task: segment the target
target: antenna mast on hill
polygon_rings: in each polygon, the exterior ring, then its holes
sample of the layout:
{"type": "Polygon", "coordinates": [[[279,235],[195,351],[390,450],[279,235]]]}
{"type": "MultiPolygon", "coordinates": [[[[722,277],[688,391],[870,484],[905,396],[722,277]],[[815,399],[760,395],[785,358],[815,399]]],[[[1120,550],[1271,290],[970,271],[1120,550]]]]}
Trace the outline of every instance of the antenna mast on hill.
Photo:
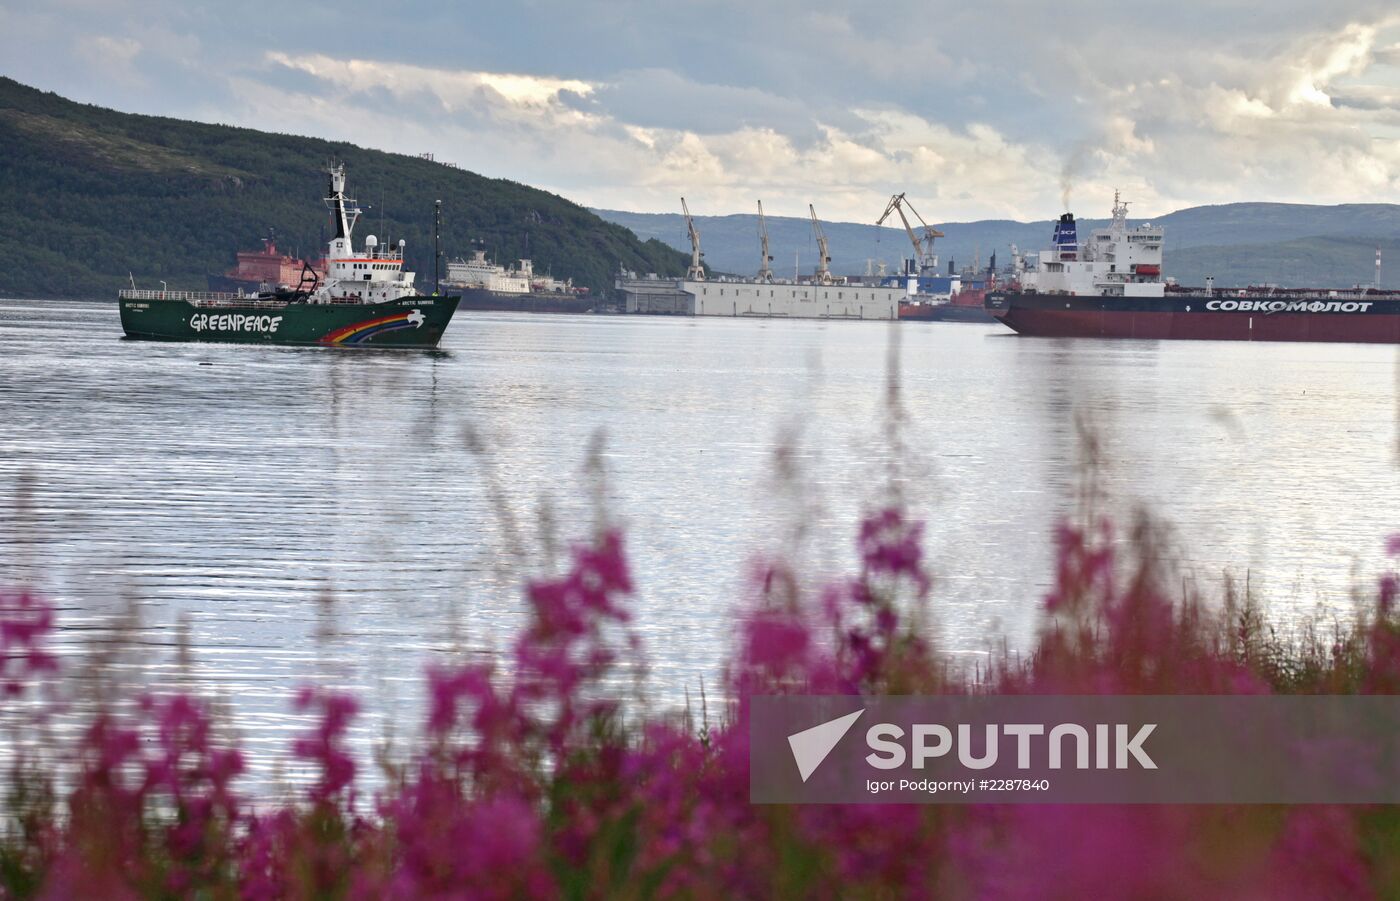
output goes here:
{"type": "Polygon", "coordinates": [[[687,272],[687,279],[694,281],[705,281],[705,273],[702,261],[703,255],[701,249],[699,232],[695,226],[684,197],[681,197],[682,204],[687,226],[688,235],[692,248],[691,262],[687,272]]]}
{"type": "Polygon", "coordinates": [[[761,201],[758,200],[758,222],[761,245],[761,265],[757,277],[758,282],[771,283],[774,277],[770,265],[773,259],[769,251],[769,239],[761,201]]]}

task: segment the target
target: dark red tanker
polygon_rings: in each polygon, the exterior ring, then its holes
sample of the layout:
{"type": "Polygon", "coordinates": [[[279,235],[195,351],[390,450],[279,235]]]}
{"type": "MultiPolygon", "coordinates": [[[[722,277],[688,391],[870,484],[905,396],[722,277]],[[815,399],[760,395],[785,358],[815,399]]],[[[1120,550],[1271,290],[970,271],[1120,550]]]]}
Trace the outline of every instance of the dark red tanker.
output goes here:
{"type": "Polygon", "coordinates": [[[1164,297],[1135,297],[1002,291],[988,293],[984,303],[989,313],[1018,333],[1035,336],[1164,339],[1400,343],[1400,292],[1359,289],[1345,291],[1282,289],[1216,290],[1169,288],[1164,297]]]}

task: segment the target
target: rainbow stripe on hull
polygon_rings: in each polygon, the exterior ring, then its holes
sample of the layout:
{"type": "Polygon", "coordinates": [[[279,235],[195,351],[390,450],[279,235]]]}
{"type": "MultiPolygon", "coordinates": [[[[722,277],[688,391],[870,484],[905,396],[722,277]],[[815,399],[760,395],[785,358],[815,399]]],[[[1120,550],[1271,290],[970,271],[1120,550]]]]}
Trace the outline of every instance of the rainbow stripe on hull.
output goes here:
{"type": "Polygon", "coordinates": [[[362,344],[386,333],[413,328],[421,328],[426,321],[420,309],[409,310],[369,319],[336,329],[320,339],[320,343],[328,345],[362,344]]]}

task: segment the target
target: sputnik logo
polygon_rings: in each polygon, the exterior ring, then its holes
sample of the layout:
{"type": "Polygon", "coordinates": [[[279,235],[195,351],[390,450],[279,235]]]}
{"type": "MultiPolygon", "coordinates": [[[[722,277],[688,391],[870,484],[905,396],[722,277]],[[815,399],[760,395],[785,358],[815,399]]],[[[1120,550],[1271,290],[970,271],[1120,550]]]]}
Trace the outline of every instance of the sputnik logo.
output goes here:
{"type": "Polygon", "coordinates": [[[865,712],[865,708],[788,736],[789,743],[802,780],[805,783],[813,772],[817,769],[844,736],[859,717],[865,712]]]}

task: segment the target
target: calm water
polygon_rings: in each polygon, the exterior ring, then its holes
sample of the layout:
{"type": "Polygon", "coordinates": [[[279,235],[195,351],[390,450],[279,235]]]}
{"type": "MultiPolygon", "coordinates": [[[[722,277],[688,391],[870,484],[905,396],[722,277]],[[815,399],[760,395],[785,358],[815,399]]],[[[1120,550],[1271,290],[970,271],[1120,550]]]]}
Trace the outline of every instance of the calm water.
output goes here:
{"type": "Polygon", "coordinates": [[[123,341],[114,304],[0,300],[0,579],[39,586],[62,605],[63,647],[75,667],[112,647],[113,617],[134,608],[134,653],[108,663],[133,683],[191,678],[229,701],[261,771],[270,772],[298,722],[287,710],[292,687],[312,676],[374,697],[360,740],[382,735],[385,709],[412,703],[425,659],[501,645],[519,614],[519,579],[541,571],[548,522],[562,538],[585,534],[595,504],[585,464],[591,439],[602,431],[607,510],[627,526],[638,579],[637,621],[648,655],[650,697],[668,704],[715,675],[729,645],[745,562],[756,552],[796,546],[815,571],[848,565],[855,512],[878,498],[896,459],[902,489],[930,523],[939,643],[960,654],[984,651],[995,634],[1023,647],[1038,625],[1036,607],[1051,574],[1050,527],[1074,506],[1081,458],[1076,419],[1092,421],[1102,444],[1101,485],[1117,511],[1144,502],[1173,524],[1184,571],[1210,586],[1227,570],[1246,576],[1284,624],[1317,615],[1351,616],[1351,589],[1382,566],[1381,540],[1397,527],[1396,362],[1393,349],[1361,346],[1023,340],[996,326],[459,315],[438,353],[372,353],[123,341]],[[905,453],[893,452],[881,435],[891,329],[900,337],[905,453]],[[774,447],[791,443],[802,476],[796,491],[775,476],[774,447]],[[193,659],[183,670],[174,657],[182,628],[193,659]],[[484,449],[467,450],[468,430],[484,449]]]}

